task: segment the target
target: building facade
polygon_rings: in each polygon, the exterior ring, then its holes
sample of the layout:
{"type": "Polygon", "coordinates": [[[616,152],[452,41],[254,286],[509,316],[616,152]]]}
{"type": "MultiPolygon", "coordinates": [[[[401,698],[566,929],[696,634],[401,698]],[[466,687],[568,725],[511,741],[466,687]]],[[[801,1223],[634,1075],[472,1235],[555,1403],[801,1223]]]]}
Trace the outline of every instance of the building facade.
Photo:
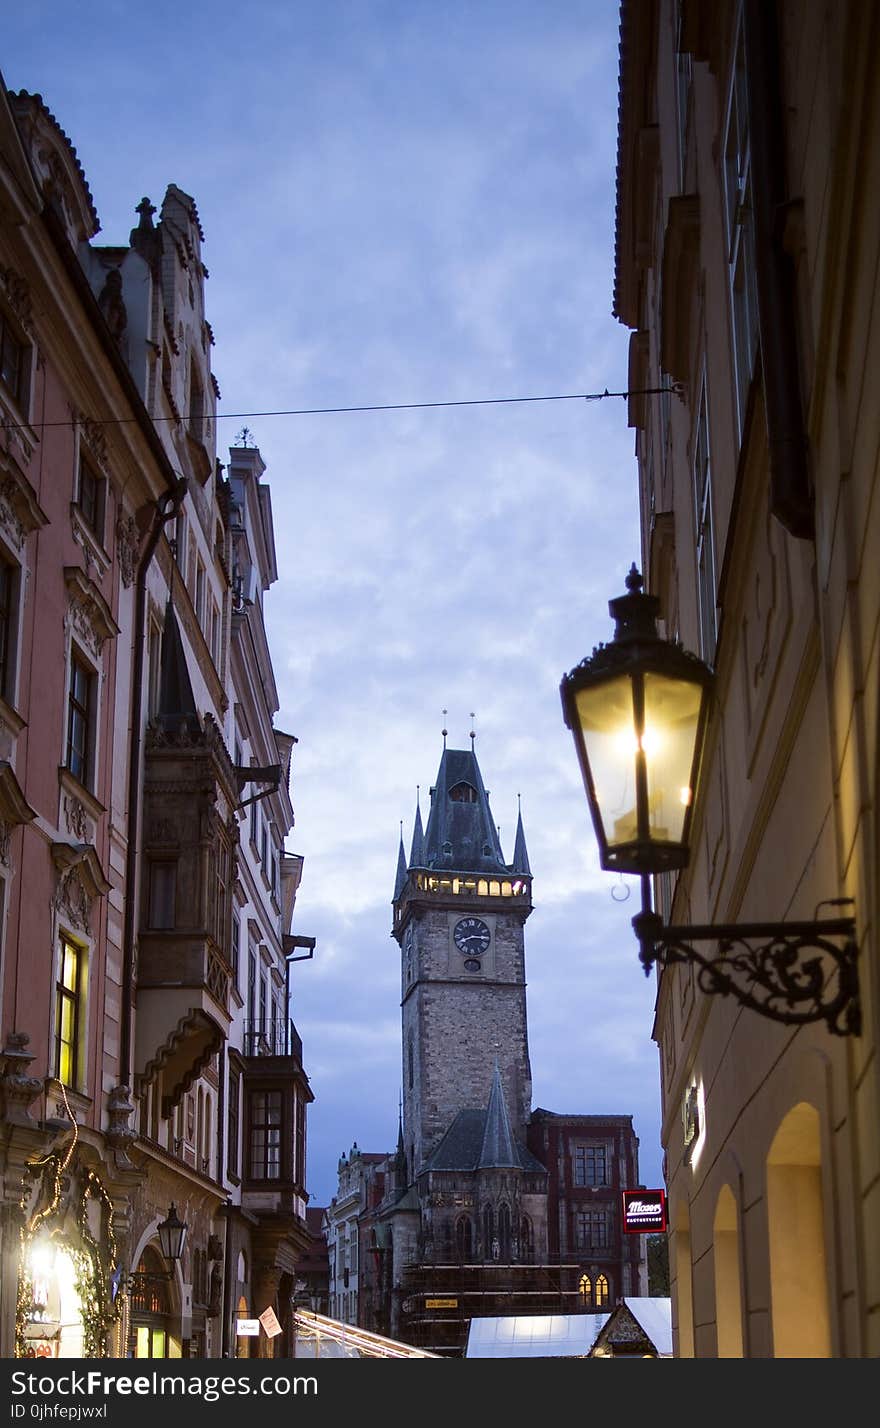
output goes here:
{"type": "Polygon", "coordinates": [[[877,866],[880,518],[877,409],[870,393],[878,340],[878,226],[870,195],[880,156],[877,68],[880,16],[876,4],[805,5],[738,0],[707,6],[682,0],[621,5],[614,313],[630,329],[629,422],[636,435],[645,583],[660,598],[667,631],[715,668],[715,699],[695,809],[691,866],[655,887],[661,912],[676,924],[812,920],[843,898],[855,919],[861,1021],[782,1025],[727,997],[704,995],[687,965],[669,966],[659,976],[654,1035],[660,1050],[676,1356],[871,1358],[880,1355],[880,1133],[878,1129],[877,866]]]}
{"type": "Polygon", "coordinates": [[[97,214],[72,144],[40,97],[0,89],[0,418],[0,732],[2,948],[0,1353],[4,1356],[215,1356],[236,1351],[235,1319],[271,1306],[287,1321],[297,1254],[305,1239],[305,1115],[311,1095],[288,1010],[290,965],[314,940],[293,935],[290,923],[303,860],[282,848],[293,823],[289,784],[293,737],[273,728],[277,703],[262,615],[263,595],[276,577],[270,504],[258,451],[244,444],[231,449],[226,475],[216,456],[216,401],[198,213],[193,199],[171,184],[158,211],[144,198],[128,245],[99,247],[97,214]],[[188,1230],[169,1279],[157,1233],[173,1206],[188,1230]]]}

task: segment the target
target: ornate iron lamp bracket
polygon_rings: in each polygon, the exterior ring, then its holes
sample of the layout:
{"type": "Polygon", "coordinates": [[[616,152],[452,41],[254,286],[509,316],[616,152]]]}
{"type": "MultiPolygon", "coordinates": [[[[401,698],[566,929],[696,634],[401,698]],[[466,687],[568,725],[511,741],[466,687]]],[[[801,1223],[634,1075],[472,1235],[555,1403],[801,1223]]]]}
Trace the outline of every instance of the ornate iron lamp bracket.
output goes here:
{"type": "Polygon", "coordinates": [[[646,907],[631,921],[640,945],[640,958],[647,976],[653,963],[664,966],[678,962],[696,966],[698,987],[706,994],[730,995],[743,1005],[775,1021],[792,1026],[824,1021],[830,1032],[841,1036],[862,1034],[854,917],[845,917],[804,922],[665,926],[659,914],[646,907]],[[715,942],[718,951],[705,953],[692,946],[696,942],[715,942]]]}

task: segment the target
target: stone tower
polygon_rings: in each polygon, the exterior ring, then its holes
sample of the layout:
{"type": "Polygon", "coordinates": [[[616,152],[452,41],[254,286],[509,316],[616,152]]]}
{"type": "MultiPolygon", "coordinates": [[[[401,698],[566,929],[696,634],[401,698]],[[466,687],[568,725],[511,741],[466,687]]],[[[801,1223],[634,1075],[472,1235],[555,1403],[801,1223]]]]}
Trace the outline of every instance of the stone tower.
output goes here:
{"type": "Polygon", "coordinates": [[[532,909],[530,867],[519,813],[512,863],[506,863],[474,750],[447,750],[445,742],[425,828],[417,805],[411,851],[407,861],[401,837],[393,904],[393,934],[401,950],[403,1085],[403,1140],[410,1183],[416,1182],[459,1112],[486,1109],[496,1076],[516,1141],[524,1144],[531,1107],[531,1076],[527,1034],[524,924],[532,909]]]}

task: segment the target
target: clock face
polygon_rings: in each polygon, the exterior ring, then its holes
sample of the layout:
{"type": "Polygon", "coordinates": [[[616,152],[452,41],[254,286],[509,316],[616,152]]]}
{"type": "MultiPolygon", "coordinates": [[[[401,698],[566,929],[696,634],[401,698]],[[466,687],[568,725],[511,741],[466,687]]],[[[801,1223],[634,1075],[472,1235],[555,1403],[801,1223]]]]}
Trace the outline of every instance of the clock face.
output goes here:
{"type": "Polygon", "coordinates": [[[479,956],[485,952],[489,945],[491,938],[490,930],[486,923],[479,918],[471,916],[460,919],[455,925],[453,932],[453,936],[456,947],[463,953],[469,957],[479,956]]]}

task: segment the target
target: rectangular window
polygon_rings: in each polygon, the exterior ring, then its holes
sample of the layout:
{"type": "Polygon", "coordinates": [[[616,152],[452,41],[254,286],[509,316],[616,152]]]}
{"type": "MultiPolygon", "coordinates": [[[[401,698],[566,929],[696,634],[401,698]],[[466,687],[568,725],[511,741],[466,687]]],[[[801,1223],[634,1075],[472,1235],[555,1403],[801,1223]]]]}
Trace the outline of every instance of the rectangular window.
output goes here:
{"type": "Polygon", "coordinates": [[[103,478],[98,474],[85,456],[81,454],[79,467],[76,503],[83,519],[99,541],[103,540],[105,482],[103,478]]]}
{"type": "Polygon", "coordinates": [[[747,104],[747,84],[742,17],[740,13],[724,134],[724,193],[729,281],[733,336],[735,382],[739,431],[742,436],[748,393],[754,369],[758,341],[757,294],[754,217],[752,198],[750,140],[747,104]]]}
{"type": "Polygon", "coordinates": [[[88,785],[92,775],[92,732],[94,675],[75,650],[71,650],[68,696],[68,719],[66,765],[72,774],[84,785],[88,785]]]}
{"type": "Polygon", "coordinates": [[[576,1213],[575,1236],[577,1249],[607,1249],[609,1244],[609,1235],[608,1212],[603,1209],[593,1209],[576,1213]]]}
{"type": "Polygon", "coordinates": [[[694,445],[693,492],[695,519],[700,654],[707,663],[713,663],[716,647],[717,623],[715,564],[709,433],[706,382],[702,381],[694,445]]]}
{"type": "Polygon", "coordinates": [[[14,660],[16,641],[16,622],[19,573],[17,566],[0,553],[0,696],[12,702],[14,698],[15,680],[14,660]]]}
{"type": "Polygon", "coordinates": [[[241,1079],[238,1073],[230,1071],[229,1084],[227,1166],[229,1174],[237,1177],[239,1168],[239,1143],[240,1097],[241,1079]]]}
{"type": "Polygon", "coordinates": [[[148,645],[148,717],[152,719],[158,713],[161,685],[161,644],[162,634],[161,629],[155,621],[151,621],[149,626],[148,645]]]}
{"type": "Polygon", "coordinates": [[[149,872],[148,921],[149,929],[160,930],[174,929],[176,923],[175,909],[176,893],[176,861],[155,861],[150,864],[149,872]]]}
{"type": "Polygon", "coordinates": [[[56,983],[54,1073],[56,1078],[66,1086],[73,1087],[77,1084],[83,1017],[83,996],[85,961],[85,950],[62,933],[60,943],[60,957],[58,978],[56,983]]]}
{"type": "Polygon", "coordinates": [[[607,1176],[607,1153],[605,1145],[577,1145],[574,1151],[574,1185],[579,1186],[603,1186],[609,1183],[607,1176]]]}
{"type": "Polygon", "coordinates": [[[233,914],[232,923],[231,960],[234,988],[238,991],[239,981],[240,951],[240,923],[237,914],[233,914]]]}
{"type": "Polygon", "coordinates": [[[254,947],[249,945],[248,962],[247,1013],[245,1055],[255,1055],[256,1007],[257,958],[254,947]]]}
{"type": "Polygon", "coordinates": [[[187,521],[186,516],[181,510],[175,520],[174,551],[182,581],[186,585],[188,546],[187,541],[187,521]]]}
{"type": "Polygon", "coordinates": [[[212,599],[211,604],[210,637],[210,646],[212,658],[215,665],[219,665],[220,651],[220,617],[219,608],[212,599]]]}
{"type": "Polygon", "coordinates": [[[295,1103],[295,1113],[296,1119],[294,1141],[294,1181],[303,1186],[305,1185],[306,1127],[306,1102],[302,1096],[297,1096],[295,1103]]]}
{"type": "Polygon", "coordinates": [[[27,391],[28,359],[28,346],[20,337],[6,313],[0,308],[0,382],[6,391],[19,406],[24,407],[27,391]]]}
{"type": "Polygon", "coordinates": [[[279,1179],[281,1174],[282,1095],[280,1091],[252,1092],[250,1098],[250,1178],[254,1180],[266,1180],[279,1179]]]}
{"type": "Polygon", "coordinates": [[[206,575],[205,568],[200,560],[197,560],[196,571],[195,598],[195,611],[200,627],[204,626],[205,614],[205,603],[206,575]]]}

